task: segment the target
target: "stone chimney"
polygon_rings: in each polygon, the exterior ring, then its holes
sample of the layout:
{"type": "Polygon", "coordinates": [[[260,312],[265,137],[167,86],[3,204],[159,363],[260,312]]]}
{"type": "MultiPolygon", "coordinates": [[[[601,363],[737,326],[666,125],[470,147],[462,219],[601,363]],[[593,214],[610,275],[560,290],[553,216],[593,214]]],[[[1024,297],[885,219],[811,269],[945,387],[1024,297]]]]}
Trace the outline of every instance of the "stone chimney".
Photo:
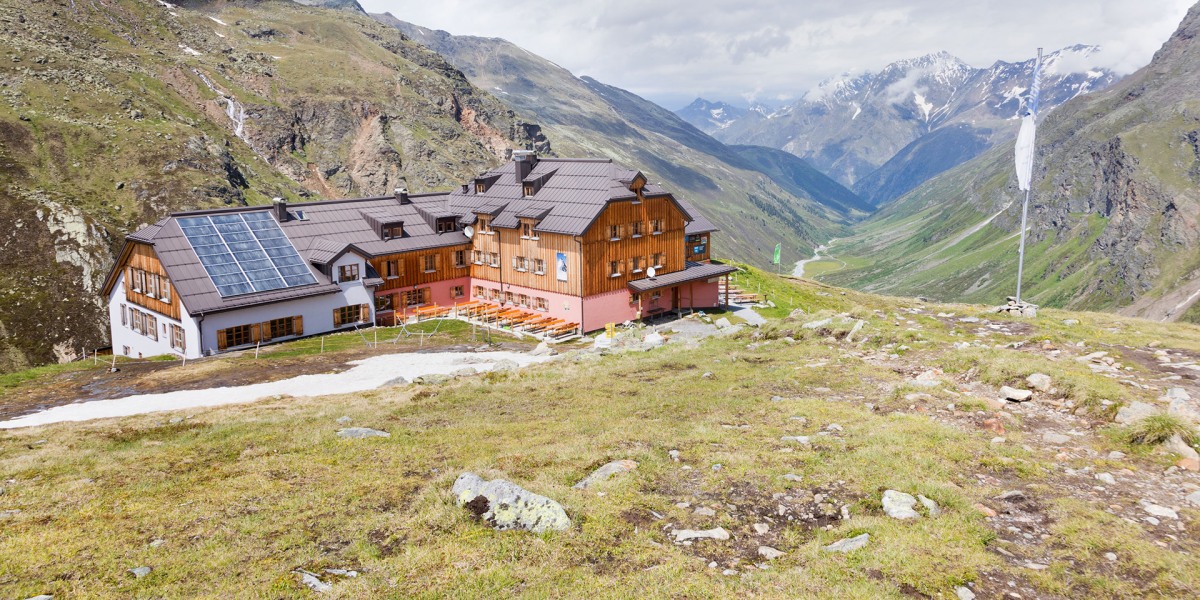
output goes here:
{"type": "Polygon", "coordinates": [[[283,198],[277,197],[273,199],[273,214],[279,224],[288,221],[287,202],[283,198]]]}
{"type": "Polygon", "coordinates": [[[533,169],[537,162],[537,153],[531,150],[514,150],[512,156],[516,169],[516,179],[517,183],[522,182],[529,174],[533,169]]]}
{"type": "Polygon", "coordinates": [[[394,189],[394,194],[396,198],[401,205],[411,204],[409,197],[408,191],[406,187],[399,187],[394,189]]]}

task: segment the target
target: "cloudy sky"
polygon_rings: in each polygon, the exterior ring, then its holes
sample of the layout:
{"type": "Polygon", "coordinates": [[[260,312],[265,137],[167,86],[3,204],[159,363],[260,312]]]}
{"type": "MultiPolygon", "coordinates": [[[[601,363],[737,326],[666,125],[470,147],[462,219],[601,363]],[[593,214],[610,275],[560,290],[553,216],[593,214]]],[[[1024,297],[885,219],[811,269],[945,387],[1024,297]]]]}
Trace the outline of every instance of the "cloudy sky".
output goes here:
{"type": "Polygon", "coordinates": [[[753,99],[776,103],[801,96],[820,81],[845,72],[875,71],[893,61],[945,50],[978,68],[998,60],[1019,61],[1033,57],[1039,45],[1048,51],[1079,43],[1102,45],[1095,64],[1128,73],[1144,65],[1174,30],[1194,0],[674,0],[608,0],[588,3],[486,0],[359,0],[369,13],[388,12],[403,20],[455,34],[505,38],[572,71],[631,91],[675,110],[698,96],[742,103],[753,99]]]}

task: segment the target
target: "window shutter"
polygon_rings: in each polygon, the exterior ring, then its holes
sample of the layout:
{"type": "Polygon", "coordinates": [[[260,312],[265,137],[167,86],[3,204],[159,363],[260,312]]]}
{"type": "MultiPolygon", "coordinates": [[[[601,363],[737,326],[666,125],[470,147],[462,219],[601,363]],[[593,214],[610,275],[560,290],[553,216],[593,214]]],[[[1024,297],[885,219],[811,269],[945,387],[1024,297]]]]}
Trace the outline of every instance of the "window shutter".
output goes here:
{"type": "Polygon", "coordinates": [[[341,310],[335,308],[332,312],[333,314],[333,324],[335,328],[342,325],[341,316],[341,310]]]}
{"type": "Polygon", "coordinates": [[[294,325],[295,335],[299,336],[303,335],[303,316],[293,316],[294,321],[294,325]]]}
{"type": "Polygon", "coordinates": [[[368,304],[360,304],[360,322],[369,322],[370,318],[370,309],[368,304]]]}
{"type": "Polygon", "coordinates": [[[260,324],[255,324],[251,325],[251,343],[256,343],[260,341],[261,337],[261,328],[260,324]]]}
{"type": "Polygon", "coordinates": [[[124,283],[125,290],[127,294],[131,292],[133,281],[133,271],[132,267],[126,267],[126,275],[124,283]]]}
{"type": "Polygon", "coordinates": [[[270,321],[264,322],[259,325],[261,331],[262,337],[262,341],[268,341],[272,339],[271,334],[270,321]]]}
{"type": "Polygon", "coordinates": [[[226,330],[222,329],[217,331],[217,342],[218,350],[223,350],[227,348],[227,343],[226,330]]]}
{"type": "Polygon", "coordinates": [[[435,254],[435,261],[434,265],[435,269],[440,270],[442,266],[442,263],[441,258],[442,258],[441,254],[437,254],[436,256],[435,254]]]}

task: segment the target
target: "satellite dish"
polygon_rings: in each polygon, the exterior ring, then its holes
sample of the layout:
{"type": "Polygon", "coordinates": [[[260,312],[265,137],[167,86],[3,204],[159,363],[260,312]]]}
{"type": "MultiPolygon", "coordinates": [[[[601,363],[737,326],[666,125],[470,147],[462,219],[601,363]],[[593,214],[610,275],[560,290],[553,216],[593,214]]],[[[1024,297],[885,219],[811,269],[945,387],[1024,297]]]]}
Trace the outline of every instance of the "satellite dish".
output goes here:
{"type": "Polygon", "coordinates": [[[472,238],[475,232],[473,226],[466,226],[463,230],[464,235],[468,238],[472,238]]]}
{"type": "Polygon", "coordinates": [[[652,279],[655,278],[656,274],[656,269],[653,267],[649,267],[647,270],[647,274],[648,278],[652,279]]]}

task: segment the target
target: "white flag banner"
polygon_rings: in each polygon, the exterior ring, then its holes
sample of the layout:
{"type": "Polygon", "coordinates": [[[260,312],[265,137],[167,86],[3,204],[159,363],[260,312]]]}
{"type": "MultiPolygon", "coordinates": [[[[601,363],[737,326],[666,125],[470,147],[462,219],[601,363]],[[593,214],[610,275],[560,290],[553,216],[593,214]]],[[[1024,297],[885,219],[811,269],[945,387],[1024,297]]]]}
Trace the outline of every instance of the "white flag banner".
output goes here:
{"type": "Polygon", "coordinates": [[[1018,188],[1023,191],[1029,191],[1033,167],[1035,140],[1035,115],[1027,114],[1023,117],[1015,146],[1015,159],[1018,182],[1018,188]]]}

